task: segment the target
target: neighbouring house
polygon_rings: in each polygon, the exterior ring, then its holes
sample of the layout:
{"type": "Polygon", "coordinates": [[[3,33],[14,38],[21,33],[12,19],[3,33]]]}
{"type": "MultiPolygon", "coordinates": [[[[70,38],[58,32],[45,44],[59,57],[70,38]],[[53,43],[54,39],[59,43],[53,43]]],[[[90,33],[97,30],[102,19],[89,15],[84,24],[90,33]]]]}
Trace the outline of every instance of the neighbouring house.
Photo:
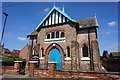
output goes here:
{"type": "Polygon", "coordinates": [[[18,58],[20,53],[20,50],[17,50],[13,49],[11,53],[11,55],[18,58]]]}
{"type": "Polygon", "coordinates": [[[29,54],[28,59],[31,60],[38,60],[38,64],[39,68],[44,68],[48,67],[48,62],[57,62],[56,65],[57,65],[56,69],[73,70],[80,70],[84,71],[89,70],[99,71],[101,68],[100,60],[99,45],[97,39],[97,28],[99,27],[97,21],[96,16],[89,17],[81,19],[75,20],[69,16],[64,12],[64,8],[63,6],[63,10],[61,10],[54,5],[54,6],[50,11],[40,23],[33,32],[26,36],[30,38],[29,43],[29,54]]]}
{"type": "Polygon", "coordinates": [[[111,52],[110,55],[109,59],[110,58],[112,60],[120,60],[120,52],[111,52]]]}
{"type": "Polygon", "coordinates": [[[28,45],[29,47],[28,43],[24,46],[25,47],[21,49],[20,52],[20,57],[23,59],[27,59],[28,53],[28,45]]]}
{"type": "Polygon", "coordinates": [[[111,52],[110,54],[106,54],[107,58],[107,60],[103,61],[102,60],[102,64],[107,71],[120,72],[120,52],[111,52]]]}
{"type": "Polygon", "coordinates": [[[11,55],[11,51],[7,48],[3,48],[2,53],[4,55],[11,55]]]}
{"type": "Polygon", "coordinates": [[[25,47],[21,49],[20,52],[20,56],[22,59],[26,59],[26,64],[25,68],[28,69],[28,65],[29,61],[28,57],[29,53],[28,55],[29,51],[29,47],[28,43],[24,46],[25,47]]]}
{"type": "Polygon", "coordinates": [[[4,44],[2,46],[0,43],[0,54],[3,54],[4,44]]]}

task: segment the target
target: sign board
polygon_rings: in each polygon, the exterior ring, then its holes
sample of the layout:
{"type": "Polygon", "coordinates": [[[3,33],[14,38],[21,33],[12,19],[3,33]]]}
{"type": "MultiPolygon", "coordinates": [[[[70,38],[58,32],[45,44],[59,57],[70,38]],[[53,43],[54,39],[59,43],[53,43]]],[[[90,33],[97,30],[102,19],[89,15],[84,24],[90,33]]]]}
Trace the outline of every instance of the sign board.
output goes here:
{"type": "Polygon", "coordinates": [[[37,55],[32,55],[31,61],[39,61],[39,56],[37,55]]]}

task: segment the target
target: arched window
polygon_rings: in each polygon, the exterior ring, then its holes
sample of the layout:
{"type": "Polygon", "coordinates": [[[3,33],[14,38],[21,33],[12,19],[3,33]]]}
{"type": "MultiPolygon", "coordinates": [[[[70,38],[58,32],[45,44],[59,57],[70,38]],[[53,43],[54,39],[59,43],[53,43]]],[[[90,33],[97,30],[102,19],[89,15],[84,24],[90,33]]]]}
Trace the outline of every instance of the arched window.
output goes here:
{"type": "Polygon", "coordinates": [[[41,49],[41,57],[43,57],[44,53],[44,49],[42,47],[41,49]]]}
{"type": "Polygon", "coordinates": [[[59,31],[57,31],[56,34],[56,38],[59,38],[59,31]]]}
{"type": "Polygon", "coordinates": [[[82,53],[83,57],[88,57],[88,46],[85,44],[83,44],[82,49],[82,53]]]}
{"type": "Polygon", "coordinates": [[[45,38],[45,43],[54,42],[65,42],[65,36],[64,31],[53,31],[49,32],[45,35],[46,39],[45,38]]]}
{"type": "Polygon", "coordinates": [[[70,49],[67,45],[66,52],[66,57],[70,57],[70,49]]]}
{"type": "Polygon", "coordinates": [[[65,37],[64,36],[64,32],[61,32],[61,38],[65,37]]]}
{"type": "Polygon", "coordinates": [[[47,34],[47,39],[50,39],[50,34],[47,34]]]}
{"type": "Polygon", "coordinates": [[[55,38],[55,32],[52,32],[51,34],[51,38],[55,38]]]}

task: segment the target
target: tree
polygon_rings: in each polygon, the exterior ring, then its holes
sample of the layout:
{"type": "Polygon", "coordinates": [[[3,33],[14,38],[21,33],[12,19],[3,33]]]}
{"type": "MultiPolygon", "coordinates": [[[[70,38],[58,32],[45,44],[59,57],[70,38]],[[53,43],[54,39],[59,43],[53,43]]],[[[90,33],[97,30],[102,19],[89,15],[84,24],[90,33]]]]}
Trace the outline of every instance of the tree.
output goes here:
{"type": "Polygon", "coordinates": [[[106,60],[107,58],[106,54],[108,54],[108,52],[109,51],[105,50],[103,52],[103,60],[106,60]]]}

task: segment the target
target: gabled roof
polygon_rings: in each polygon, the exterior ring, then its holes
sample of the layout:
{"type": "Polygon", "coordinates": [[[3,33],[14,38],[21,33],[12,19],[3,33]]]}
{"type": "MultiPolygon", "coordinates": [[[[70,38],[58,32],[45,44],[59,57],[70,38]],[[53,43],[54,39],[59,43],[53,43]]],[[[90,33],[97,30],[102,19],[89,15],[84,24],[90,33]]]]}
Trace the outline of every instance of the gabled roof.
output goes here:
{"type": "Polygon", "coordinates": [[[20,51],[21,50],[14,50],[16,49],[12,50],[11,54],[15,57],[19,57],[20,51]]]}
{"type": "Polygon", "coordinates": [[[111,52],[110,54],[113,56],[120,56],[120,52],[111,52]]]}
{"type": "Polygon", "coordinates": [[[21,50],[16,50],[14,49],[13,48],[12,53],[19,53],[20,51],[21,50]]]}
{"type": "Polygon", "coordinates": [[[92,16],[92,17],[83,18],[83,19],[76,20],[79,24],[80,28],[86,28],[91,27],[98,26],[97,19],[96,21],[96,16],[92,16]]]}
{"type": "Polygon", "coordinates": [[[25,48],[28,46],[29,46],[28,43],[20,50],[20,52],[25,48]]]}
{"type": "Polygon", "coordinates": [[[11,53],[11,51],[7,48],[3,48],[5,49],[5,53],[11,53]]]}
{"type": "Polygon", "coordinates": [[[45,17],[36,28],[35,30],[37,30],[47,18],[53,11],[54,10],[56,10],[63,15],[69,19],[70,21],[75,22],[77,22],[69,16],[64,12],[60,10],[60,9],[55,6],[54,6],[45,17]]]}
{"type": "Polygon", "coordinates": [[[37,35],[37,31],[34,30],[34,31],[27,35],[27,37],[32,36],[33,36],[37,35]]]}

